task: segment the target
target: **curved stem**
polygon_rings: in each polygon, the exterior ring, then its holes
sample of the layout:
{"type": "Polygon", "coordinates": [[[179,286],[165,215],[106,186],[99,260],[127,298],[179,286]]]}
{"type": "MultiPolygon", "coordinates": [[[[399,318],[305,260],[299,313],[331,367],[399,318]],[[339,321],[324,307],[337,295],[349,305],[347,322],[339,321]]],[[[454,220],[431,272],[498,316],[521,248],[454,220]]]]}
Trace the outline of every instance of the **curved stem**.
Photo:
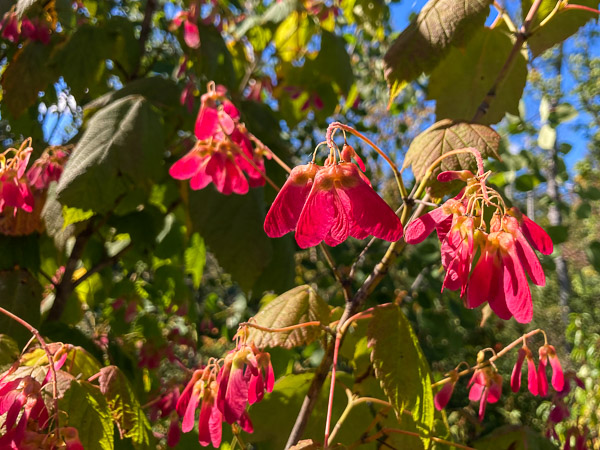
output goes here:
{"type": "Polygon", "coordinates": [[[58,434],[59,426],[58,392],[58,385],[55,367],[53,357],[47,344],[37,329],[23,319],[7,310],[1,307],[0,308],[0,312],[25,327],[38,341],[45,352],[48,360],[49,370],[52,376],[52,389],[53,393],[55,425],[58,434]]]}
{"type": "MultiPolygon", "coordinates": [[[[389,433],[403,434],[420,438],[426,437],[427,436],[422,436],[418,433],[405,430],[389,428],[383,428],[381,431],[382,434],[391,434],[389,433]]],[[[435,437],[428,437],[435,442],[453,447],[470,450],[476,450],[474,448],[459,444],[439,438],[435,437]]]]}
{"type": "Polygon", "coordinates": [[[407,198],[408,194],[399,171],[394,162],[370,139],[350,126],[337,122],[332,122],[327,129],[326,137],[327,143],[330,148],[335,145],[333,141],[333,134],[336,129],[340,129],[346,132],[346,131],[362,140],[374,149],[388,164],[392,170],[401,195],[403,200],[407,198]]]}
{"type": "Polygon", "coordinates": [[[333,402],[335,386],[335,381],[338,357],[340,344],[341,344],[342,334],[338,333],[336,336],[334,347],[333,362],[331,373],[330,391],[329,394],[327,414],[325,427],[324,442],[324,450],[327,450],[328,446],[330,431],[331,418],[332,414],[333,402]]]}
{"type": "Polygon", "coordinates": [[[269,328],[261,326],[252,322],[243,322],[238,325],[241,327],[246,326],[257,329],[264,332],[273,332],[275,333],[292,331],[296,329],[313,326],[323,327],[322,323],[318,321],[312,321],[310,322],[306,322],[286,327],[278,328],[269,328]]]}
{"type": "MultiPolygon", "coordinates": [[[[545,332],[541,329],[536,329],[521,336],[510,344],[505,347],[499,352],[487,360],[473,366],[458,373],[458,378],[471,373],[478,369],[491,365],[498,359],[507,353],[521,343],[522,343],[523,339],[526,339],[539,333],[543,333],[545,337],[545,332]]],[[[447,377],[437,382],[432,384],[432,388],[438,387],[452,381],[452,377],[447,377]]]]}
{"type": "Polygon", "coordinates": [[[258,172],[268,184],[279,193],[280,189],[266,174],[264,170],[260,169],[254,161],[250,158],[242,151],[241,150],[240,154],[246,161],[247,162],[258,172]]]}
{"type": "Polygon", "coordinates": [[[599,10],[582,5],[575,4],[571,4],[567,3],[563,8],[563,10],[580,10],[589,12],[600,15],[600,10],[599,10]]]}
{"type": "Polygon", "coordinates": [[[379,404],[391,408],[392,406],[389,402],[380,399],[369,397],[354,397],[351,391],[347,390],[348,400],[346,407],[337,422],[327,441],[328,446],[334,439],[337,433],[347,418],[353,407],[361,403],[369,402],[379,404]]]}
{"type": "MultiPolygon", "coordinates": [[[[492,101],[496,96],[498,87],[508,74],[511,67],[515,59],[521,50],[525,42],[529,35],[535,32],[535,29],[530,32],[530,28],[536,14],[543,0],[535,0],[532,4],[527,14],[519,33],[516,34],[516,38],[512,48],[497,76],[494,82],[488,91],[470,122],[478,122],[487,112],[492,101]]],[[[558,0],[557,5],[563,1],[558,0]]]]}
{"type": "Polygon", "coordinates": [[[511,33],[516,33],[517,29],[512,20],[504,8],[495,0],[493,4],[497,10],[499,14],[497,18],[494,22],[489,28],[494,28],[495,25],[497,25],[501,18],[504,22],[511,33]]]}
{"type": "Polygon", "coordinates": [[[325,258],[333,273],[335,278],[342,288],[344,298],[346,302],[351,298],[351,294],[349,284],[349,280],[344,277],[340,271],[339,271],[331,254],[323,242],[318,245],[320,249],[323,253],[325,258]]]}

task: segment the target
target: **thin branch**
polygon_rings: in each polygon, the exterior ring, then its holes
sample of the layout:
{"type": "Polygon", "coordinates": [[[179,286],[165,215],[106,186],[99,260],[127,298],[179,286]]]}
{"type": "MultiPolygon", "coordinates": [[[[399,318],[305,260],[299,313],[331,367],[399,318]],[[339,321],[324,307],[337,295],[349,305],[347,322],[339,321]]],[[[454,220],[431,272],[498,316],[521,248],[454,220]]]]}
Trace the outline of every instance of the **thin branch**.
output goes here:
{"type": "Polygon", "coordinates": [[[471,120],[471,122],[478,122],[487,112],[491,103],[495,97],[500,84],[506,77],[516,57],[521,50],[523,45],[528,38],[531,25],[538,10],[543,0],[535,0],[529,10],[521,28],[519,33],[516,36],[515,42],[504,64],[498,74],[492,86],[479,106],[475,114],[471,120]]]}
{"type": "Polygon", "coordinates": [[[145,49],[148,38],[149,38],[152,24],[152,17],[157,7],[157,3],[156,0],[147,0],[139,38],[139,48],[140,54],[137,62],[131,75],[132,77],[136,78],[141,67],[143,58],[145,54],[145,49]]]}
{"type": "Polygon", "coordinates": [[[336,280],[342,288],[343,293],[345,301],[347,302],[351,299],[350,283],[348,278],[344,277],[340,271],[339,271],[331,254],[327,248],[323,243],[319,243],[319,248],[323,253],[326,261],[330,267],[333,273],[336,280]]]}
{"type": "Polygon", "coordinates": [[[58,434],[60,429],[59,424],[58,390],[58,384],[55,366],[53,357],[47,344],[37,329],[26,321],[18,316],[5,309],[0,306],[0,312],[13,320],[14,320],[27,329],[38,341],[45,352],[48,360],[49,370],[52,376],[52,388],[54,404],[54,409],[55,427],[58,434]]]}
{"type": "Polygon", "coordinates": [[[99,272],[105,268],[115,264],[121,257],[133,247],[133,242],[128,242],[130,243],[114,255],[110,257],[99,262],[98,264],[87,271],[80,277],[72,283],[74,289],[94,274],[99,272]]]}
{"type": "MultiPolygon", "coordinates": [[[[541,329],[536,329],[525,334],[521,336],[514,341],[510,344],[505,347],[499,352],[495,354],[489,359],[469,368],[462,371],[458,373],[458,378],[471,373],[478,369],[491,365],[495,361],[507,353],[518,345],[523,343],[526,339],[535,335],[539,333],[543,333],[545,337],[545,332],[541,329]]],[[[438,387],[452,381],[452,377],[447,377],[437,382],[432,384],[432,388],[438,387]]]]}
{"type": "Polygon", "coordinates": [[[74,290],[73,275],[77,268],[85,248],[94,231],[91,221],[86,228],[77,236],[73,248],[65,266],[65,270],[61,282],[56,287],[55,299],[48,315],[48,320],[55,321],[60,319],[66,305],[68,298],[74,290]]]}
{"type": "MultiPolygon", "coordinates": [[[[382,259],[374,268],[361,287],[346,305],[344,312],[339,321],[338,329],[342,327],[347,320],[356,314],[363,305],[367,298],[381,281],[387,273],[390,267],[404,248],[406,244],[402,239],[391,244],[386,253],[382,259]]],[[[323,359],[316,371],[297,418],[289,437],[285,448],[288,449],[298,441],[303,433],[311,413],[316,403],[318,396],[325,381],[331,365],[333,361],[333,355],[335,347],[335,339],[329,343],[323,359]]],[[[408,203],[403,214],[403,223],[405,222],[411,209],[412,209],[408,203]]],[[[426,206],[420,204],[415,213],[420,215],[426,206]]]]}
{"type": "Polygon", "coordinates": [[[239,327],[247,326],[265,332],[281,333],[295,330],[296,329],[308,327],[312,326],[319,327],[323,327],[322,323],[318,321],[312,321],[310,322],[306,322],[286,327],[278,328],[269,328],[261,326],[252,322],[243,322],[239,324],[239,327]]]}

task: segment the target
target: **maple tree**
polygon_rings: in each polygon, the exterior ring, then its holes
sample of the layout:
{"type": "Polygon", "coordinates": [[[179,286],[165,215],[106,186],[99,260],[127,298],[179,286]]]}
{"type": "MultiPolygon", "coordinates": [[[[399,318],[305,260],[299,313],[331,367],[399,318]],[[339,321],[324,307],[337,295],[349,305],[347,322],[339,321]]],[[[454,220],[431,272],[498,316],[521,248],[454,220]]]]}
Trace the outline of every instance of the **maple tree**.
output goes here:
{"type": "Polygon", "coordinates": [[[568,272],[569,252],[586,254],[589,279],[600,280],[598,230],[568,218],[569,226],[590,246],[568,239],[562,219],[559,180],[576,170],[573,214],[589,219],[598,208],[598,162],[593,152],[568,171],[561,156],[569,151],[556,136],[576,113],[550,75],[547,63],[561,74],[564,46],[574,34],[586,47],[571,62],[576,94],[592,116],[597,110],[596,60],[591,49],[599,13],[597,0],[522,0],[519,11],[492,0],[429,0],[397,36],[389,26],[393,4],[373,0],[177,1],[20,0],[0,3],[1,74],[0,132],[4,148],[0,159],[0,448],[30,449],[199,448],[480,448],[598,448],[598,406],[597,307],[580,305],[598,293],[568,272]],[[542,94],[538,125],[528,122],[522,109],[533,103],[531,90],[542,94]],[[546,182],[549,198],[535,203],[536,187],[546,182]],[[527,392],[520,390],[524,362],[527,366],[527,392]],[[549,310],[560,305],[558,326],[549,310]],[[507,147],[525,142],[518,155],[507,147]],[[538,151],[550,151],[548,166],[538,151]]]}

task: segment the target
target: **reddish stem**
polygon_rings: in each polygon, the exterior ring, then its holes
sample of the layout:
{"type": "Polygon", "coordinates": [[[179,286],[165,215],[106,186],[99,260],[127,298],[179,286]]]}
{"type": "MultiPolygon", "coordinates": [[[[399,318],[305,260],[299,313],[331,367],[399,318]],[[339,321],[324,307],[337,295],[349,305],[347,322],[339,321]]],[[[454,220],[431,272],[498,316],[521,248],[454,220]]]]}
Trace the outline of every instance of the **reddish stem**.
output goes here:
{"type": "Polygon", "coordinates": [[[597,14],[600,14],[600,10],[597,10],[583,5],[573,4],[568,4],[563,7],[563,10],[570,10],[568,9],[577,10],[581,10],[597,14]]]}
{"type": "MultiPolygon", "coordinates": [[[[499,352],[487,360],[477,364],[474,366],[464,370],[458,373],[458,376],[461,377],[470,373],[478,369],[482,368],[491,364],[498,359],[518,345],[524,340],[538,333],[542,333],[546,336],[545,332],[541,329],[537,329],[524,334],[526,335],[521,336],[510,344],[505,347],[499,352]]],[[[447,377],[431,385],[434,388],[440,386],[452,381],[452,377],[447,377]]],[[[485,349],[488,350],[494,350],[490,349],[485,349]]]]}
{"type": "Polygon", "coordinates": [[[56,372],[52,355],[47,344],[40,334],[38,330],[26,321],[18,316],[5,309],[0,306],[0,313],[5,315],[14,320],[30,331],[36,338],[45,352],[48,360],[49,370],[52,375],[52,382],[53,396],[55,412],[54,411],[56,429],[58,434],[59,427],[58,388],[56,372]]]}
{"type": "Polygon", "coordinates": [[[329,395],[327,415],[326,421],[324,441],[324,449],[327,450],[330,431],[333,403],[335,384],[336,372],[339,349],[342,337],[341,332],[336,335],[333,358],[333,362],[331,374],[330,392],[329,395]]]}

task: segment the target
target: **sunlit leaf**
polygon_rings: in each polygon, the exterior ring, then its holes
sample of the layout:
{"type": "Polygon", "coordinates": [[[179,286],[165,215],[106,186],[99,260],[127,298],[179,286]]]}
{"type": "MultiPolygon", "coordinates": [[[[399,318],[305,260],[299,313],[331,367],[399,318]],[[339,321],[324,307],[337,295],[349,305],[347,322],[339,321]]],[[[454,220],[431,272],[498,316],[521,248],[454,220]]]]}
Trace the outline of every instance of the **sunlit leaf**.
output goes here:
{"type": "Polygon", "coordinates": [[[543,149],[550,150],[554,148],[556,143],[556,129],[548,124],[544,124],[540,129],[538,137],[538,146],[543,149]]]}
{"type": "Polygon", "coordinates": [[[18,16],[20,17],[34,4],[41,0],[18,0],[16,3],[16,10],[15,10],[18,16]]]}
{"type": "Polygon", "coordinates": [[[263,29],[265,26],[279,23],[286,19],[293,11],[297,9],[298,4],[297,0],[284,0],[271,3],[265,12],[260,16],[257,15],[248,17],[234,30],[233,34],[238,40],[242,37],[250,30],[256,27],[263,29]]]}
{"type": "Polygon", "coordinates": [[[198,233],[194,233],[192,236],[188,247],[185,251],[184,256],[186,268],[186,273],[191,274],[194,288],[199,288],[206,260],[206,250],[204,241],[198,233]]]}
{"type": "Polygon", "coordinates": [[[81,443],[86,450],[110,450],[114,449],[113,424],[107,400],[98,387],[94,386],[87,381],[73,380],[70,387],[59,401],[59,408],[65,414],[61,419],[61,426],[72,426],[78,430],[81,443]]]}
{"type": "MultiPolygon", "coordinates": [[[[500,142],[500,137],[493,129],[488,126],[463,122],[454,122],[450,120],[443,120],[436,123],[420,134],[412,141],[403,164],[403,169],[411,166],[417,180],[421,180],[432,163],[442,155],[450,151],[467,147],[475,148],[485,157],[492,157],[499,159],[498,150],[500,142]]],[[[476,167],[475,159],[471,154],[465,153],[445,158],[433,172],[434,176],[443,171],[468,169],[474,171],[476,167]]]]}
{"type": "Polygon", "coordinates": [[[115,366],[109,366],[101,369],[98,381],[101,392],[106,399],[113,419],[116,423],[122,437],[132,438],[133,443],[143,448],[148,448],[153,440],[151,433],[151,427],[140,405],[123,373],[115,366]]]}
{"type": "Polygon", "coordinates": [[[372,360],[376,376],[394,408],[401,423],[411,423],[415,425],[423,439],[425,446],[428,442],[428,436],[432,429],[434,420],[434,409],[429,366],[422,351],[417,338],[410,324],[398,306],[392,305],[387,307],[376,309],[368,328],[369,346],[372,350],[372,360]],[[405,410],[409,411],[410,415],[402,414],[405,410]]]}
{"type": "Polygon", "coordinates": [[[142,96],[129,96],[110,104],[96,113],[90,120],[86,129],[66,165],[57,188],[57,199],[64,205],[99,212],[105,212],[113,208],[120,197],[124,196],[133,186],[150,188],[151,180],[159,177],[162,173],[163,130],[159,115],[142,96]]]}
{"type": "MultiPolygon", "coordinates": [[[[500,71],[513,47],[513,38],[499,29],[481,28],[464,48],[452,48],[446,57],[431,74],[428,94],[428,98],[436,100],[436,117],[440,119],[447,118],[459,120],[472,120],[480,105],[492,88],[500,71]]],[[[514,58],[505,77],[500,81],[487,105],[486,111],[477,122],[487,124],[493,124],[501,120],[507,112],[515,115],[519,114],[519,102],[527,80],[527,63],[524,52],[518,52],[514,58]]]]}
{"type": "Polygon", "coordinates": [[[385,56],[385,74],[390,90],[391,100],[402,90],[407,83],[415,79],[423,72],[428,73],[447,55],[452,45],[458,45],[466,43],[477,29],[481,28],[489,12],[489,6],[492,2],[488,0],[469,0],[458,2],[454,0],[429,0],[417,17],[400,35],[392,44],[385,56]]]}
{"type": "Polygon", "coordinates": [[[71,208],[64,205],[62,209],[63,213],[63,217],[64,221],[62,226],[63,230],[68,226],[72,224],[83,222],[92,217],[95,213],[90,210],[84,210],[77,208],[71,208]]]}
{"type": "MultiPolygon", "coordinates": [[[[327,305],[309,285],[303,285],[286,292],[270,302],[258,312],[253,321],[258,325],[269,328],[281,328],[313,321],[318,321],[326,325],[329,318],[329,309],[327,305]]],[[[311,326],[284,332],[264,332],[250,327],[249,340],[253,342],[260,348],[278,346],[288,348],[309,344],[321,335],[322,331],[319,326],[311,326]]]]}
{"type": "Polygon", "coordinates": [[[276,49],[282,60],[287,61],[291,61],[301,56],[315,30],[315,26],[306,12],[293,11],[279,26],[276,31],[273,40],[276,49]]]}
{"type": "MultiPolygon", "coordinates": [[[[539,28],[540,23],[549,15],[557,4],[557,0],[542,0],[531,26],[532,33],[526,41],[534,57],[538,56],[544,51],[561,42],[573,34],[582,26],[590,20],[597,18],[597,14],[590,12],[579,10],[569,10],[559,9],[553,17],[539,28]]],[[[572,3],[598,9],[599,4],[598,0],[578,0],[572,3]]],[[[521,10],[524,18],[528,12],[533,2],[532,0],[521,0],[521,10]]]]}

